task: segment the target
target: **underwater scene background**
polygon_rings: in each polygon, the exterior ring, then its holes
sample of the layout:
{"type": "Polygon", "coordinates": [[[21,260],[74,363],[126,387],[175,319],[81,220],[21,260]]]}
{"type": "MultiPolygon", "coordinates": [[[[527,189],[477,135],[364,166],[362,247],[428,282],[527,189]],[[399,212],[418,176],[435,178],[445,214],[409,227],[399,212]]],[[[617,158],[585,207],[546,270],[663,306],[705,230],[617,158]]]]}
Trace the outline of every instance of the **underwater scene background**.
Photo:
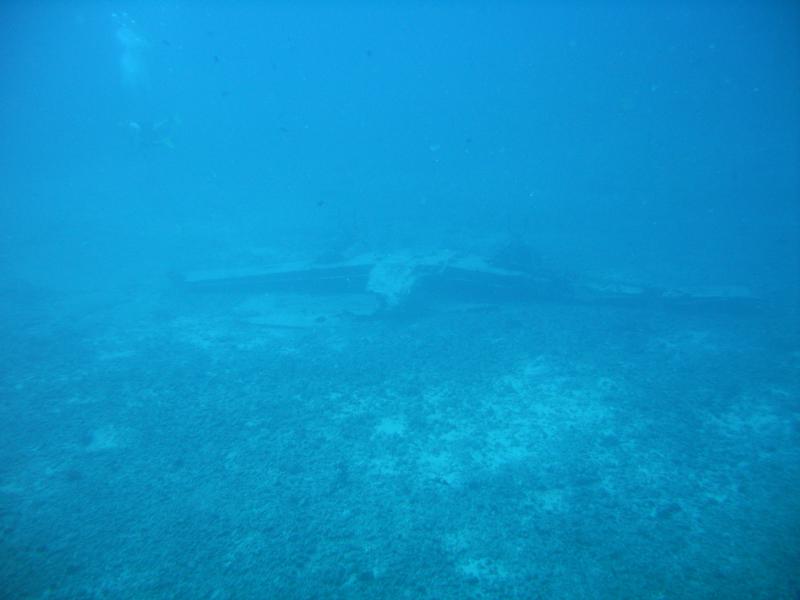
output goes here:
{"type": "Polygon", "coordinates": [[[798,599],[800,590],[800,5],[794,2],[99,2],[2,2],[0,10],[0,598],[110,598],[427,598],[798,599]]]}

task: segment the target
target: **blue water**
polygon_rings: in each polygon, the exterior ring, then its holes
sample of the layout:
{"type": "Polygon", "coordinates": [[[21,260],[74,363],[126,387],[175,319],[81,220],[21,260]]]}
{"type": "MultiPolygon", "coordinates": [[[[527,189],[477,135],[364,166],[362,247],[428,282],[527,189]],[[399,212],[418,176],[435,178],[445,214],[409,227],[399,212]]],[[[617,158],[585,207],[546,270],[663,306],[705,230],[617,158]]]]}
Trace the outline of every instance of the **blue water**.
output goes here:
{"type": "Polygon", "coordinates": [[[796,2],[388,2],[374,3],[138,2],[2,2],[0,13],[0,597],[41,599],[250,598],[798,599],[800,591],[800,9],[796,2]]]}

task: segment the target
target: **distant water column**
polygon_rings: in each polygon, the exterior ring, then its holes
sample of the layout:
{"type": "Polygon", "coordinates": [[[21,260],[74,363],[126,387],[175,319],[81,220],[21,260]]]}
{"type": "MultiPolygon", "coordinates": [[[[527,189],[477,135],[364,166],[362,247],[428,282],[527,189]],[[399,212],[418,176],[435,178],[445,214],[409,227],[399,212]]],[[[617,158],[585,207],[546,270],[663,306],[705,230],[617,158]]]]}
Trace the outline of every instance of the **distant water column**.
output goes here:
{"type": "Polygon", "coordinates": [[[120,66],[121,83],[132,98],[140,102],[147,96],[150,86],[150,79],[147,61],[147,55],[149,44],[145,37],[137,30],[136,22],[126,13],[113,13],[112,17],[116,28],[116,38],[121,50],[119,62],[120,66]]]}

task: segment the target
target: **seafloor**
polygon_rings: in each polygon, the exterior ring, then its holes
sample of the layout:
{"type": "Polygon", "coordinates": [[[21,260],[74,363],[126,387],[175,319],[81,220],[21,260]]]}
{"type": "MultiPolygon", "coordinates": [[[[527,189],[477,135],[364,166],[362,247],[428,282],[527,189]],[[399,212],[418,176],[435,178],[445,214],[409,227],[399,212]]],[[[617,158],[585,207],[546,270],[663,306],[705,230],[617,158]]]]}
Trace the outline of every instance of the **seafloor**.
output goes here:
{"type": "Polygon", "coordinates": [[[386,598],[655,599],[700,598],[797,599],[800,586],[800,345],[796,329],[777,313],[721,314],[580,305],[437,306],[378,318],[344,316],[301,327],[276,327],[239,309],[249,299],[232,296],[193,297],[132,290],[126,293],[64,296],[23,294],[3,300],[0,387],[0,582],[3,598],[149,599],[386,598]]]}

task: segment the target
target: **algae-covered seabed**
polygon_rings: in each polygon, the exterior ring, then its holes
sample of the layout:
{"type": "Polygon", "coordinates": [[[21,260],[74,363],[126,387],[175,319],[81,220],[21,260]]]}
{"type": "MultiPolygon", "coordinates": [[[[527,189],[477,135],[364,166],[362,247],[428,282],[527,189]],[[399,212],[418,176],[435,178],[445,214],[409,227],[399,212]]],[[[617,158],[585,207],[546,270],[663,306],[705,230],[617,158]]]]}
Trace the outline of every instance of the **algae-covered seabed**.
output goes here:
{"type": "Polygon", "coordinates": [[[320,319],[314,327],[276,328],[242,315],[240,297],[167,297],[133,291],[117,297],[10,299],[3,310],[0,464],[1,579],[5,598],[796,598],[800,585],[800,411],[798,378],[800,347],[795,327],[772,313],[746,315],[692,314],[625,308],[548,304],[420,310],[386,317],[320,319]]]}

